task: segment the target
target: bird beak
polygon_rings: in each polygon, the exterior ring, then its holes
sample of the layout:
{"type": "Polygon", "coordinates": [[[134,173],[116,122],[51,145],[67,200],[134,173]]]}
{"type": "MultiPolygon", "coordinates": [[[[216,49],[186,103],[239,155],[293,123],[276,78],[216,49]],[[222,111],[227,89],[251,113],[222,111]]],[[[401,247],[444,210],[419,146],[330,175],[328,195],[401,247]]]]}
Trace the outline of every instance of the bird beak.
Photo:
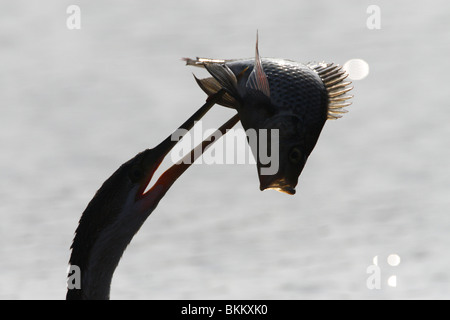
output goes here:
{"type": "MultiPolygon", "coordinates": [[[[223,135],[239,121],[239,116],[236,114],[225,123],[214,133],[208,138],[203,141],[181,160],[181,163],[175,164],[165,171],[148,191],[144,193],[152,178],[155,172],[164,159],[177,143],[180,140],[174,141],[171,134],[166,139],[153,149],[145,150],[148,152],[143,161],[144,169],[147,175],[139,189],[137,196],[142,209],[154,208],[164,196],[172,185],[208,147],[212,145],[217,139],[213,138],[223,135]]],[[[183,128],[185,133],[193,127],[195,122],[202,118],[210,109],[223,95],[225,92],[223,89],[215,94],[209,96],[205,104],[178,128],[179,133],[183,128]]]]}
{"type": "Polygon", "coordinates": [[[152,192],[155,188],[159,188],[161,190],[167,191],[171,186],[197,159],[201,155],[216,141],[217,141],[217,137],[221,137],[239,121],[239,116],[236,114],[225,123],[211,135],[203,141],[198,145],[178,163],[173,165],[163,173],[152,188],[147,192],[152,192]]]}

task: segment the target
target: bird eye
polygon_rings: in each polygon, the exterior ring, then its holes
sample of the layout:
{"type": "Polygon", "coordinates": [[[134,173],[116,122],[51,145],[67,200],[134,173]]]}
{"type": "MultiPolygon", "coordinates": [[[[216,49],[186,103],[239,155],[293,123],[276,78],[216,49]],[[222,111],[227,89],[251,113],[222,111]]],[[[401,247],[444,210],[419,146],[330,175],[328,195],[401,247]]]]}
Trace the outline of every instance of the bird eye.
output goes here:
{"type": "Polygon", "coordinates": [[[290,151],[289,156],[289,158],[292,163],[296,164],[303,160],[303,154],[301,150],[299,148],[295,147],[290,151]]]}
{"type": "Polygon", "coordinates": [[[129,176],[132,182],[136,182],[140,180],[144,175],[144,173],[140,166],[134,166],[130,169],[129,176]]]}

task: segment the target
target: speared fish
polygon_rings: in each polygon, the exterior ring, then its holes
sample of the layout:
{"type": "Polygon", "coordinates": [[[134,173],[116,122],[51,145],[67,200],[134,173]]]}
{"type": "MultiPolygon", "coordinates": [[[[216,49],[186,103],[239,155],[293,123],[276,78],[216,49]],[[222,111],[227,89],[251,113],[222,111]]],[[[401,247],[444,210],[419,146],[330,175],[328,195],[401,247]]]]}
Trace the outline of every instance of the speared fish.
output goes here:
{"type": "MultiPolygon", "coordinates": [[[[263,171],[268,165],[261,162],[258,147],[262,144],[251,144],[251,149],[256,158],[261,190],[272,189],[294,195],[298,179],[310,154],[315,146],[326,120],[339,119],[346,111],[345,107],[349,106],[352,95],[347,94],[353,87],[348,86],[352,83],[344,80],[349,76],[341,66],[324,62],[312,62],[304,64],[290,60],[274,58],[262,58],[259,53],[257,34],[255,57],[250,59],[234,59],[230,60],[201,58],[191,59],[185,57],[186,64],[206,68],[212,77],[200,79],[194,76],[201,89],[210,97],[223,88],[226,92],[217,103],[223,106],[236,109],[244,129],[255,129],[260,140],[259,129],[278,130],[279,144],[279,164],[276,173],[264,175],[263,171]]],[[[266,145],[270,150],[271,142],[269,133],[266,145]]]]}

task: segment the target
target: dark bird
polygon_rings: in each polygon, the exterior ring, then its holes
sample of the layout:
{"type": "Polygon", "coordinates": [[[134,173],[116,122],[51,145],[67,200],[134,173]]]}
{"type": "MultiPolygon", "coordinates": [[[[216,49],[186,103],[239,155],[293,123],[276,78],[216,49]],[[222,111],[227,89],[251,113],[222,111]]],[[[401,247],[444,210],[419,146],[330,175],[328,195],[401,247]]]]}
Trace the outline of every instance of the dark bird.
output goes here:
{"type": "Polygon", "coordinates": [[[304,64],[290,60],[260,57],[257,38],[255,58],[230,60],[201,58],[192,59],[184,58],[187,64],[206,68],[212,77],[196,80],[203,91],[210,96],[222,89],[226,92],[217,104],[236,109],[244,129],[255,129],[259,142],[249,144],[256,160],[261,190],[272,189],[294,195],[298,179],[310,154],[315,146],[326,120],[340,118],[342,114],[347,111],[343,108],[351,104],[348,100],[353,96],[345,94],[352,89],[349,82],[344,81],[348,75],[340,66],[325,62],[304,64]],[[278,169],[271,173],[268,169],[268,165],[261,160],[261,142],[265,143],[268,153],[278,151],[278,169]],[[278,150],[271,150],[272,142],[268,131],[278,130],[278,150]],[[260,137],[261,129],[266,129],[267,136],[260,137]]]}
{"type": "MultiPolygon", "coordinates": [[[[69,265],[79,267],[81,275],[81,280],[78,288],[68,288],[66,299],[109,299],[112,277],[122,255],[129,243],[175,181],[205,149],[216,140],[206,139],[186,157],[191,157],[190,161],[183,161],[168,168],[149,190],[145,191],[154,173],[165,157],[177,142],[169,136],[155,148],[143,151],[125,163],[104,182],[84,211],[79,222],[71,248],[72,250],[69,265]]],[[[193,126],[195,121],[199,120],[224,93],[220,92],[208,98],[207,102],[178,129],[190,130],[193,126]]],[[[239,118],[235,115],[218,129],[212,136],[218,137],[224,134],[238,122],[239,118]]]]}

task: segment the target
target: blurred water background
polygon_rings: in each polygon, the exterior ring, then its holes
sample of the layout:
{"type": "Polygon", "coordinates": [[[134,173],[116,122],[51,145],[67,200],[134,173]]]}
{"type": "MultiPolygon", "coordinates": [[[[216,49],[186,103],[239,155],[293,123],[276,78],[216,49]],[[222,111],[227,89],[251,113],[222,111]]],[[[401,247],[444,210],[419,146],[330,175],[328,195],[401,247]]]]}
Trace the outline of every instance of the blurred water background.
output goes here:
{"type": "MultiPolygon", "coordinates": [[[[142,150],[157,145],[206,100],[191,74],[205,76],[205,71],[185,67],[180,57],[240,58],[253,56],[256,30],[260,33],[260,55],[287,58],[303,62],[323,60],[342,64],[353,58],[364,59],[370,65],[370,76],[354,83],[354,99],[349,113],[338,121],[328,122],[301,176],[295,197],[273,191],[260,192],[255,165],[194,165],[175,184],[132,241],[116,271],[112,285],[111,299],[450,299],[450,140],[448,79],[450,44],[449,1],[218,1],[214,0],[162,1],[15,1],[0,1],[0,299],[64,299],[69,248],[80,215],[100,185],[121,164],[142,150]],[[378,255],[381,271],[381,290],[368,290],[366,269],[378,255]],[[68,30],[66,8],[73,3],[81,8],[81,30],[68,30]],[[381,30],[371,30],[366,26],[368,5],[377,4],[381,10],[381,30]],[[388,254],[399,254],[401,264],[394,268],[385,263],[388,254]],[[385,280],[396,274],[397,287],[389,287],[385,280]]],[[[216,127],[233,114],[231,110],[215,106],[202,125],[216,127]]]]}

